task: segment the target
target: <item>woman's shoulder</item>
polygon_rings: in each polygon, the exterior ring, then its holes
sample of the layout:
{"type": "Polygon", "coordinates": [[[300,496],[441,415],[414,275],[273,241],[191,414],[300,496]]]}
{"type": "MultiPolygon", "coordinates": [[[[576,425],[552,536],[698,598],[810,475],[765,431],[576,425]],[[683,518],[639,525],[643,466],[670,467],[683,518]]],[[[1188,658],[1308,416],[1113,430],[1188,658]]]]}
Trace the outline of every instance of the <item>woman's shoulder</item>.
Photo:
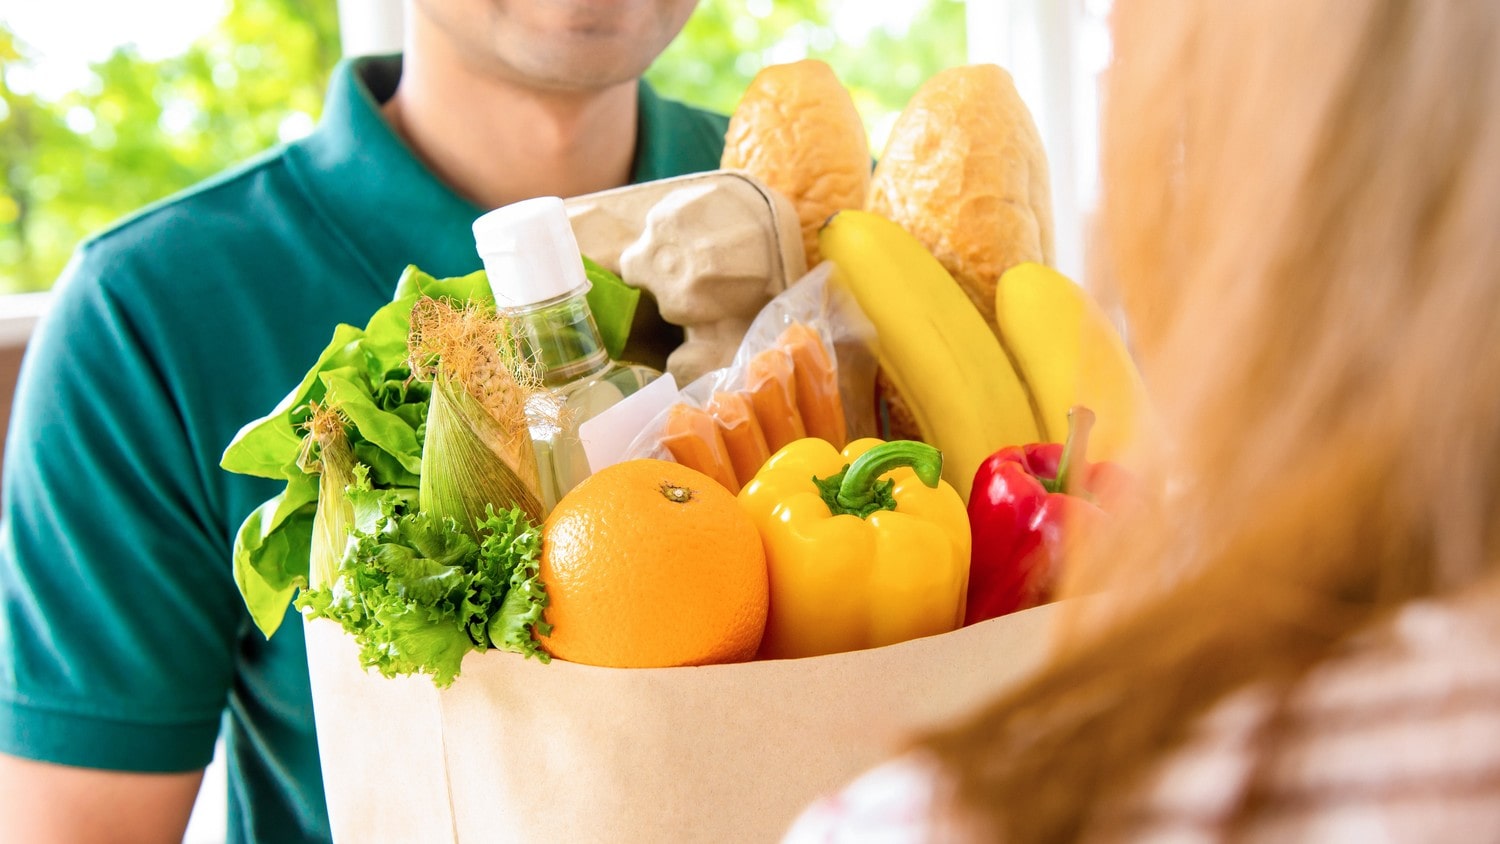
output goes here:
{"type": "MultiPolygon", "coordinates": [[[[1230,833],[1266,841],[1379,840],[1467,840],[1475,830],[1500,830],[1500,577],[1445,598],[1413,602],[1345,644],[1289,687],[1257,684],[1227,697],[1194,723],[1185,742],[1152,765],[1138,787],[1096,810],[1083,838],[1094,840],[1216,840],[1230,833]]],[[[913,844],[940,839],[939,803],[948,778],[931,757],[913,751],[872,769],[841,790],[818,800],[797,819],[783,844],[913,844]]]]}
{"type": "Polygon", "coordinates": [[[1167,834],[1235,830],[1263,840],[1425,840],[1457,840],[1476,829],[1500,830],[1500,580],[1494,580],[1445,598],[1413,602],[1332,653],[1288,689],[1252,686],[1222,702],[1197,722],[1187,742],[1155,765],[1139,789],[1095,818],[1103,838],[1152,838],[1167,834]]]}
{"type": "Polygon", "coordinates": [[[838,791],[821,797],[801,814],[783,839],[783,844],[913,844],[931,841],[934,797],[941,778],[935,763],[920,753],[908,753],[871,769],[838,791]]]}

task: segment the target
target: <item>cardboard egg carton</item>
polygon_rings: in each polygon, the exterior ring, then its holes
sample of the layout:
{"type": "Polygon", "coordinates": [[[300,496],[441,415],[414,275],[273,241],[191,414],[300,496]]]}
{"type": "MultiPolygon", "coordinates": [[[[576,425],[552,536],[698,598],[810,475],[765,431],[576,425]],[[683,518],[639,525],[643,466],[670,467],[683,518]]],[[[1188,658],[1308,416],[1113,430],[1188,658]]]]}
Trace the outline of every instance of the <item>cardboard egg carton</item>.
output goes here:
{"type": "Polygon", "coordinates": [[[772,298],[806,273],[799,220],[789,200],[743,172],[719,170],[633,185],[567,199],[565,204],[582,252],[646,292],[626,349],[626,358],[670,371],[680,385],[690,383],[701,374],[728,365],[753,319],[772,298]]]}

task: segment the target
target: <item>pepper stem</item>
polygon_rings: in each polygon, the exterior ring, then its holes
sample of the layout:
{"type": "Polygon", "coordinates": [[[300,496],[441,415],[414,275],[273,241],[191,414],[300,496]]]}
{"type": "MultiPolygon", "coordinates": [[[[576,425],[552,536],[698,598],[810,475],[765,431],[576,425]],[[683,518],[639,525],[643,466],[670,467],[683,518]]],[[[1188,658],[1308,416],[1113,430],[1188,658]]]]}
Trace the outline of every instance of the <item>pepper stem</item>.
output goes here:
{"type": "Polygon", "coordinates": [[[1072,470],[1075,464],[1083,465],[1090,433],[1095,421],[1095,414],[1086,407],[1079,405],[1070,409],[1068,415],[1068,432],[1059,461],[1057,477],[1053,479],[1041,479],[1044,488],[1051,493],[1061,492],[1072,494],[1075,477],[1072,470]]]}
{"type": "Polygon", "coordinates": [[[940,478],[943,462],[941,452],[928,444],[907,440],[899,440],[876,445],[837,474],[825,479],[813,478],[833,515],[848,514],[864,518],[879,510],[894,510],[896,505],[892,491],[895,482],[880,479],[882,475],[901,467],[911,467],[925,485],[935,488],[940,478]]]}

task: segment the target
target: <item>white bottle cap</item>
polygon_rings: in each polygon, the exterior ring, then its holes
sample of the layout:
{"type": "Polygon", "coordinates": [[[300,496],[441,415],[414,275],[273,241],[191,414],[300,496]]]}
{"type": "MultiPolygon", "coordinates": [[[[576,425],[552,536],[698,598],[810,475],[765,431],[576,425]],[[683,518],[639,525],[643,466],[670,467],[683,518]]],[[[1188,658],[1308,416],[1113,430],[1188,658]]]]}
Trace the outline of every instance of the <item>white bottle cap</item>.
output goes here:
{"type": "Polygon", "coordinates": [[[482,259],[498,308],[518,308],[557,298],[589,287],[578,246],[561,197],[539,197],[506,205],[480,216],[472,225],[478,253],[482,259]]]}

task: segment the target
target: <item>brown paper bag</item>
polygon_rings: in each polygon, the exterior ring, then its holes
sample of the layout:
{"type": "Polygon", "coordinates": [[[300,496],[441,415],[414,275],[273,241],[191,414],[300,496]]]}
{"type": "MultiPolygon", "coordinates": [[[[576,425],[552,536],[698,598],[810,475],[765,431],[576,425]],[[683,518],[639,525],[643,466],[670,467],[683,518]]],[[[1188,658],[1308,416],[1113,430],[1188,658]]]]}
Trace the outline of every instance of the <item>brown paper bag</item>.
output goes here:
{"type": "Polygon", "coordinates": [[[949,633],[888,647],[814,658],[673,669],[607,669],[553,661],[550,665],[498,651],[470,654],[456,683],[437,691],[426,678],[387,679],[359,668],[356,645],[331,621],[308,622],[306,632],[320,751],[332,831],[337,842],[775,842],[808,802],[891,755],[913,731],[941,724],[987,700],[1035,667],[1044,655],[1054,608],[1045,606],[949,633]]]}
{"type": "MultiPolygon", "coordinates": [[[[454,686],[439,692],[426,677],[386,679],[359,668],[356,644],[329,620],[305,623],[315,714],[329,814],[335,840],[355,844],[386,842],[775,842],[806,804],[890,755],[911,732],[942,723],[995,695],[1041,661],[1053,610],[1042,607],[939,636],[877,649],[815,658],[693,668],[625,670],[531,661],[504,652],[470,653],[454,686]]],[[[750,322],[766,301],[804,273],[800,227],[788,201],[744,174],[720,170],[568,199],[569,215],[584,252],[649,290],[665,318],[685,327],[688,342],[675,351],[679,381],[728,362],[750,322]],[[667,276],[631,269],[665,263],[680,270],[667,276]],[[656,253],[663,248],[687,250],[669,262],[656,253]]]]}

